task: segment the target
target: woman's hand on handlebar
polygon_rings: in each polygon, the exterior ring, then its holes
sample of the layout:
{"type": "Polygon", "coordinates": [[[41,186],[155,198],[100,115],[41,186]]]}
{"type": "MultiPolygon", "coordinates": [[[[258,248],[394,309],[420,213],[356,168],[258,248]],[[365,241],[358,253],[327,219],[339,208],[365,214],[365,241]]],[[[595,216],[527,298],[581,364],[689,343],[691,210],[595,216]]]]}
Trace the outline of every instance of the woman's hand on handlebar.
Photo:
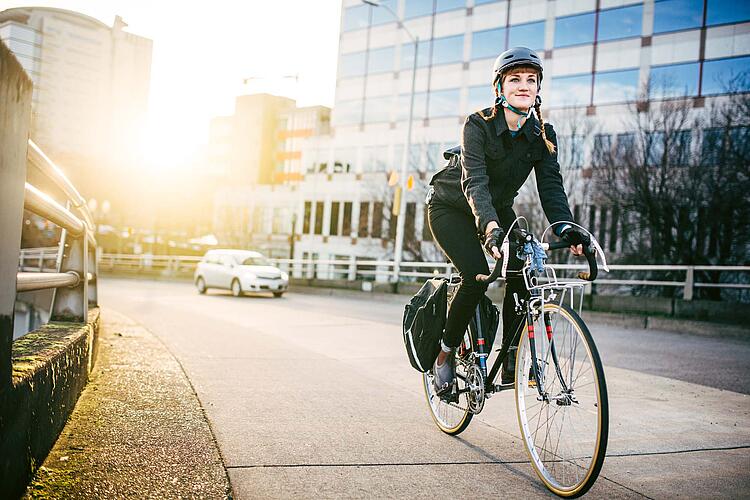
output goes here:
{"type": "Polygon", "coordinates": [[[504,236],[504,232],[503,230],[496,221],[490,221],[486,227],[484,241],[484,247],[488,254],[496,260],[503,259],[500,250],[504,236]]]}
{"type": "Polygon", "coordinates": [[[587,247],[592,243],[589,235],[578,229],[573,227],[567,227],[560,236],[562,240],[569,244],[572,253],[577,256],[583,255],[584,251],[584,246],[587,247]]]}

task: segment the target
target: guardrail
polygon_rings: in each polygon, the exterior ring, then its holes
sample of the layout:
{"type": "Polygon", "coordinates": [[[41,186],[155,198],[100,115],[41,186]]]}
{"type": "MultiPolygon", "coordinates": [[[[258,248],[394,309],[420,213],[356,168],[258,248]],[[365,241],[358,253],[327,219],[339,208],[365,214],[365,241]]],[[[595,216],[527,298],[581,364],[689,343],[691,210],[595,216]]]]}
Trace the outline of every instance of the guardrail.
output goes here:
{"type": "Polygon", "coordinates": [[[29,183],[25,183],[24,209],[37,215],[61,227],[62,231],[59,246],[54,248],[21,249],[16,284],[16,293],[47,289],[54,289],[49,319],[86,323],[88,315],[88,307],[97,305],[97,248],[92,217],[84,199],[60,169],[49,159],[33,141],[28,140],[27,165],[37,169],[57,186],[66,198],[65,207],[29,183]],[[36,265],[30,266],[31,260],[36,265]]]}
{"type": "MultiPolygon", "coordinates": [[[[703,272],[720,273],[750,273],[750,266],[618,265],[609,265],[611,274],[623,273],[649,275],[661,273],[682,274],[685,278],[680,280],[670,279],[600,278],[595,281],[595,286],[655,286],[681,288],[684,300],[693,300],[695,288],[741,289],[750,290],[750,283],[708,282],[696,280],[696,273],[703,272]]],[[[393,274],[394,261],[380,260],[360,260],[284,259],[268,259],[295,278],[339,279],[352,280],[362,279],[383,282],[390,280],[393,274]]],[[[141,272],[157,272],[174,275],[192,273],[201,258],[189,256],[164,256],[145,254],[138,255],[120,254],[102,254],[99,263],[101,270],[141,272]]],[[[428,278],[438,274],[449,274],[456,271],[452,265],[444,262],[401,262],[400,281],[414,281],[421,278],[428,278]]],[[[577,271],[586,269],[586,263],[582,264],[552,264],[551,267],[558,271],[570,271],[572,275],[577,271]]]]}

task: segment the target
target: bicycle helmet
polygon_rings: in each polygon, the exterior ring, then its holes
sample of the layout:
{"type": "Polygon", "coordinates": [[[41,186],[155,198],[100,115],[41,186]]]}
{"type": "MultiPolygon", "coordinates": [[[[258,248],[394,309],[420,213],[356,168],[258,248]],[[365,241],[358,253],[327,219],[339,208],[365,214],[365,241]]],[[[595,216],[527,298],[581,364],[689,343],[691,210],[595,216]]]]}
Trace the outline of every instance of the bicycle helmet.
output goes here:
{"type": "Polygon", "coordinates": [[[536,68],[539,73],[539,78],[538,85],[540,88],[543,75],[543,68],[541,60],[537,54],[532,50],[525,47],[515,47],[505,51],[499,55],[494,64],[493,69],[493,85],[495,85],[502,75],[512,68],[520,66],[530,66],[536,68]]]}

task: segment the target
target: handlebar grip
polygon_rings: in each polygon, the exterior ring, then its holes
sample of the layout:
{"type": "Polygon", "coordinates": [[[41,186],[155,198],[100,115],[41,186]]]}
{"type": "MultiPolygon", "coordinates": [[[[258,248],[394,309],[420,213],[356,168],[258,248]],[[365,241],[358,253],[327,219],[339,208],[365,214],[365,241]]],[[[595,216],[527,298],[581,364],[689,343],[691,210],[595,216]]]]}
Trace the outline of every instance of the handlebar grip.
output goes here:
{"type": "Polygon", "coordinates": [[[481,274],[477,274],[475,278],[477,282],[487,283],[491,283],[495,281],[500,275],[502,271],[502,266],[501,261],[497,261],[492,271],[489,275],[481,274]]]}
{"type": "Polygon", "coordinates": [[[583,280],[590,281],[594,281],[598,274],[598,268],[596,260],[594,251],[591,246],[585,246],[584,249],[584,255],[587,260],[589,268],[589,272],[579,272],[578,277],[583,280]]]}

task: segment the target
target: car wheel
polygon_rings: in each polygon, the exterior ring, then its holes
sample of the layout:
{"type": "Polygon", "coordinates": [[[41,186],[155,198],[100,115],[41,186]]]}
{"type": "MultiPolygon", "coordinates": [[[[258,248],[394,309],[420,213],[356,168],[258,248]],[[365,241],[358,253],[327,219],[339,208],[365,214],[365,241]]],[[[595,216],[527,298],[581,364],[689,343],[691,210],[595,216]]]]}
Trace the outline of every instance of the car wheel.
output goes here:
{"type": "Polygon", "coordinates": [[[205,282],[203,277],[198,277],[196,281],[196,287],[199,293],[201,294],[205,294],[207,289],[205,282]]]}
{"type": "Polygon", "coordinates": [[[273,296],[276,298],[281,298],[284,292],[273,292],[273,296]]]}
{"type": "Polygon", "coordinates": [[[238,297],[242,295],[242,291],[241,286],[239,280],[235,279],[232,282],[231,288],[232,294],[233,296],[238,297]]]}

